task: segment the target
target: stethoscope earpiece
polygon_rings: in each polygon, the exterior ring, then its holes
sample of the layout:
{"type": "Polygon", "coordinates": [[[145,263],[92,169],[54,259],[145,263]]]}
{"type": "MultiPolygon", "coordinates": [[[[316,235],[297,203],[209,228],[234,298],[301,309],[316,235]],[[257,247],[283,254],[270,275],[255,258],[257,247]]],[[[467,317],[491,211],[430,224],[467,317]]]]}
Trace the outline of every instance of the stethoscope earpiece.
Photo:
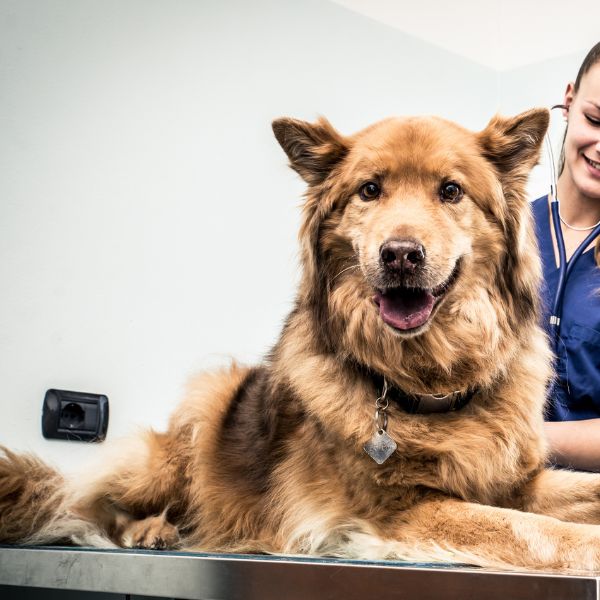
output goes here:
{"type": "MultiPolygon", "coordinates": [[[[552,105],[551,110],[553,110],[559,108],[564,110],[568,112],[569,110],[569,106],[567,105],[562,104],[558,104],[553,106],[552,105]]],[[[568,120],[568,119],[567,115],[565,115],[564,114],[563,119],[566,123],[568,120]]]]}

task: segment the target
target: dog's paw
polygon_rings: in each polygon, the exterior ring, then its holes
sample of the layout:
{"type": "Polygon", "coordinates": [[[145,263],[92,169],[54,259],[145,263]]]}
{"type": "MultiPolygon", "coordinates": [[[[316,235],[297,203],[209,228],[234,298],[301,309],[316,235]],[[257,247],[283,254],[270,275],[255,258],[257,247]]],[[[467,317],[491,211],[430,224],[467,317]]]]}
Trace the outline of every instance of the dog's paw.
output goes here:
{"type": "Polygon", "coordinates": [[[122,535],[122,543],[123,547],[162,550],[166,550],[175,548],[179,545],[180,539],[178,528],[167,521],[164,515],[160,515],[133,522],[127,526],[122,535]]]}

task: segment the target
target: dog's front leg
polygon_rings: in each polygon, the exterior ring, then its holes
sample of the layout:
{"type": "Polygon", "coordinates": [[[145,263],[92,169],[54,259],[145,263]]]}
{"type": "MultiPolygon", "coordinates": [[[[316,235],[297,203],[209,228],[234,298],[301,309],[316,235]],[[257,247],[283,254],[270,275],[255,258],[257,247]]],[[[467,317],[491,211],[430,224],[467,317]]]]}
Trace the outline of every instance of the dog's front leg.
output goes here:
{"type": "Polygon", "coordinates": [[[560,469],[546,469],[541,472],[525,485],[519,493],[514,496],[514,501],[511,505],[521,510],[547,515],[565,521],[600,524],[600,474],[564,470],[560,469]]]}
{"type": "Polygon", "coordinates": [[[511,509],[494,507],[447,498],[438,498],[418,505],[403,514],[404,523],[399,527],[398,534],[399,541],[415,549],[415,555],[422,558],[449,560],[499,568],[520,568],[576,572],[600,570],[600,527],[566,522],[550,517],[511,509]]]}

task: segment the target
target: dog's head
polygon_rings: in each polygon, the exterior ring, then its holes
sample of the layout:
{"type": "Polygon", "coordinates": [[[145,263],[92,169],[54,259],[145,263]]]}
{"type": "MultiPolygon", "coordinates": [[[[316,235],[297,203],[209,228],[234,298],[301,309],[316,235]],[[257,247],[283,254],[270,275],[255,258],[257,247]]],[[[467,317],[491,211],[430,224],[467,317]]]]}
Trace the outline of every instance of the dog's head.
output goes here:
{"type": "Polygon", "coordinates": [[[440,118],[403,118],[384,120],[352,136],[341,136],[324,118],[313,124],[285,118],[273,122],[274,132],[294,168],[308,184],[301,237],[305,273],[300,300],[311,307],[326,345],[359,356],[362,346],[388,348],[418,337],[421,347],[425,340],[451,339],[453,330],[462,326],[461,343],[470,330],[490,330],[490,324],[530,322],[536,318],[539,272],[525,192],[526,179],[537,159],[549,118],[547,110],[533,110],[509,119],[495,117],[482,132],[475,133],[440,118]]]}

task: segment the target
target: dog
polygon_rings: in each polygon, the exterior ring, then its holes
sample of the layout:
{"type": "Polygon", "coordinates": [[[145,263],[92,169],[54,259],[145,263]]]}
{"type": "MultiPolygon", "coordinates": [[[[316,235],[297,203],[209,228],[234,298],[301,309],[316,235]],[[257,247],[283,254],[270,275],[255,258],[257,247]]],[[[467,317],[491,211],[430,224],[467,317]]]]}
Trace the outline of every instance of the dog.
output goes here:
{"type": "Polygon", "coordinates": [[[600,479],[596,475],[548,468],[542,417],[552,358],[540,321],[539,294],[541,271],[525,188],[530,169],[537,163],[549,116],[546,110],[534,109],[511,118],[495,116],[480,133],[436,117],[391,118],[347,137],[323,118],[311,123],[284,117],[273,122],[273,131],[294,169],[307,184],[300,234],[302,276],[294,307],[275,346],[261,365],[250,368],[237,364],[196,377],[165,432],[150,431],[119,446],[105,467],[84,478],[69,480],[37,458],[4,449],[0,459],[0,542],[15,544],[71,543],[98,546],[200,549],[204,551],[303,554],[326,556],[461,562],[488,567],[574,571],[600,570],[600,479]]]}

